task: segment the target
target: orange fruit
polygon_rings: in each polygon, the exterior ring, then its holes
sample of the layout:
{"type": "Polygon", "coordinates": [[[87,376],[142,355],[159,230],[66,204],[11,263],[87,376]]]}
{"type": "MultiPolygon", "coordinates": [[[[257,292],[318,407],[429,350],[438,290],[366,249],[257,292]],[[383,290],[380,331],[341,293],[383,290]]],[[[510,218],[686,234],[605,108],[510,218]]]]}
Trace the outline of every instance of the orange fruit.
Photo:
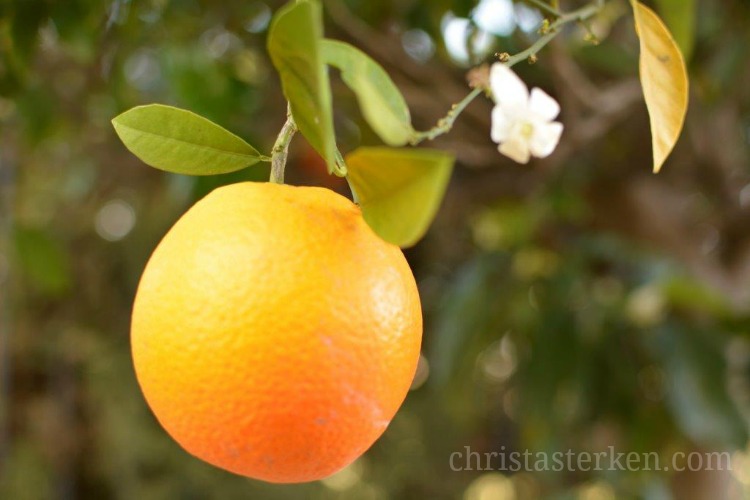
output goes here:
{"type": "Polygon", "coordinates": [[[329,476],[355,460],[382,434],[403,401],[414,376],[420,351],[422,320],[418,292],[413,275],[400,249],[380,239],[365,222],[358,206],[328,189],[259,183],[240,183],[219,188],[194,205],[170,230],[151,256],[139,284],[132,317],[132,351],[137,377],[148,404],[165,430],[191,454],[228,471],[262,480],[283,483],[311,481],[329,476]]]}

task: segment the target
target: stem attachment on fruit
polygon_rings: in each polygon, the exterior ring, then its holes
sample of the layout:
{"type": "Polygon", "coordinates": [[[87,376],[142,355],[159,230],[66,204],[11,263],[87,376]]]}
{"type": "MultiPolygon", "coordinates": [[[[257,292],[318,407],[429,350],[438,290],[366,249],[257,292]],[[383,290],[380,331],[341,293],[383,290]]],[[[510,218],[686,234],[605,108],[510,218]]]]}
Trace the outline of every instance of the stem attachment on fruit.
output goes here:
{"type": "Polygon", "coordinates": [[[294,135],[298,130],[290,109],[289,105],[287,108],[287,119],[279,134],[272,150],[270,182],[280,184],[284,184],[284,175],[288,154],[289,145],[294,135]]]}

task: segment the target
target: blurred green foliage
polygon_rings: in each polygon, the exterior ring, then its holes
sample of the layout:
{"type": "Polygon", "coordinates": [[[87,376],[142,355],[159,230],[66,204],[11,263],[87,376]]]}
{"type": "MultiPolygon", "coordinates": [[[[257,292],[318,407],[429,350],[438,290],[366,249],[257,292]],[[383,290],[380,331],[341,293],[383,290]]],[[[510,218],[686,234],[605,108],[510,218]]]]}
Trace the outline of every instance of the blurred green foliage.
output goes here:
{"type": "MultiPolygon", "coordinates": [[[[740,460],[747,454],[750,378],[748,247],[750,79],[746,58],[750,9],[744,1],[696,2],[691,108],[684,137],[662,175],[650,177],[646,110],[636,104],[610,115],[576,102],[570,61],[598,88],[609,89],[636,74],[636,42],[621,2],[615,1],[595,28],[604,42],[598,48],[584,44],[580,31],[543,54],[536,66],[517,68],[528,82],[554,91],[563,103],[566,134],[557,157],[527,168],[508,164],[489,141],[489,103],[478,103],[458,121],[455,133],[435,145],[458,153],[459,164],[438,219],[427,237],[407,254],[419,282],[425,313],[424,359],[412,392],[383,438],[352,467],[324,482],[293,486],[265,485],[219,471],[187,455],[162,431],[141,398],[130,362],[128,327],[131,302],[141,270],[160,237],[189,205],[222,183],[268,179],[263,165],[219,177],[189,178],[148,169],[122,147],[110,126],[111,117],[133,106],[157,101],[199,112],[268,151],[285,117],[285,105],[264,48],[269,15],[282,3],[253,0],[215,3],[201,0],[97,1],[0,0],[0,498],[362,498],[743,498],[750,486],[746,470],[714,476],[668,472],[517,473],[450,470],[449,456],[469,445],[473,450],[598,451],[613,445],[622,451],[656,452],[666,458],[677,451],[730,450],[740,460]]],[[[352,42],[384,64],[405,94],[417,126],[427,127],[448,109],[455,87],[463,91],[463,63],[445,44],[446,22],[471,15],[477,0],[394,1],[326,1],[327,36],[352,42]]],[[[340,143],[348,148],[379,143],[357,112],[356,99],[334,79],[335,120],[340,143]]],[[[293,145],[288,182],[346,188],[300,138],[293,145]]],[[[485,61],[493,50],[515,52],[535,34],[517,29],[491,36],[490,49],[474,57],[485,61]]],[[[469,46],[480,28],[473,23],[466,34],[469,46]]]]}

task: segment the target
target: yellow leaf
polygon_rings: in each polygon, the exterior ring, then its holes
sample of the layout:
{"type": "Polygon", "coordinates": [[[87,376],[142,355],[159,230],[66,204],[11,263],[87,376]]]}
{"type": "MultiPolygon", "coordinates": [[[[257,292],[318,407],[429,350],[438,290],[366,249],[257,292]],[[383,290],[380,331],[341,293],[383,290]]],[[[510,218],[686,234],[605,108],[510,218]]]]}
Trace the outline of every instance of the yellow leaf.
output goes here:
{"type": "Polygon", "coordinates": [[[637,0],[630,0],[634,11],[636,28],[640,41],[640,78],[650,118],[654,164],[654,172],[658,173],[677,141],[683,126],[688,104],[688,78],[683,56],[669,31],[657,14],[637,0]]]}
{"type": "Polygon", "coordinates": [[[424,235],[435,216],[445,193],[453,169],[454,157],[442,151],[419,148],[361,147],[346,156],[349,183],[363,212],[363,217],[370,226],[382,239],[402,247],[411,247],[424,235]]]}

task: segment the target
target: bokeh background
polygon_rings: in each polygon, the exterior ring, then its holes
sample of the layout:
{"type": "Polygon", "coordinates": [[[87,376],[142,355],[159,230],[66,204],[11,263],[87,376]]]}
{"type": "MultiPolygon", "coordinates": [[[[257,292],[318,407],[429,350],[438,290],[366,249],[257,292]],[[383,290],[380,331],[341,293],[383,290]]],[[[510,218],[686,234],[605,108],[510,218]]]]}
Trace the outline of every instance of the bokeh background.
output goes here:
{"type": "MultiPolygon", "coordinates": [[[[516,67],[526,81],[549,91],[562,103],[566,131],[558,151],[548,159],[520,167],[500,156],[489,139],[491,102],[480,98],[461,116],[453,132],[432,145],[457,152],[458,165],[437,220],[425,240],[406,252],[420,286],[426,322],[423,358],[409,398],[385,435],[360,461],[329,480],[300,486],[265,485],[217,470],[187,455],[160,429],[138,390],[129,358],[129,312],[138,278],[152,249],[174,221],[195,201],[221,183],[268,178],[265,166],[222,177],[192,178],[149,169],[126,151],[113,132],[109,119],[130,107],[151,102],[172,104],[204,114],[268,152],[285,116],[285,105],[264,47],[269,17],[282,2],[183,0],[0,0],[0,499],[340,498],[369,499],[464,498],[470,500],[550,498],[604,500],[618,498],[695,499],[749,498],[750,339],[750,6],[745,0],[653,2],[666,18],[694,3],[694,18],[681,21],[680,37],[688,42],[692,85],[685,133],[660,176],[652,176],[648,119],[637,81],[638,47],[626,1],[613,0],[588,28],[601,39],[598,47],[586,40],[586,29],[576,25],[541,54],[537,64],[516,67]],[[730,451],[735,472],[503,473],[499,471],[451,471],[448,457],[467,446],[476,451],[602,451],[613,445],[620,451],[657,452],[667,460],[674,452],[730,451]]],[[[464,73],[473,65],[491,60],[493,52],[516,52],[528,46],[542,18],[535,8],[508,0],[325,0],[327,35],[357,44],[386,67],[410,103],[415,126],[428,128],[467,92],[464,73]]],[[[378,141],[362,120],[353,97],[334,75],[336,125],[342,151],[378,141]]],[[[322,185],[347,193],[345,182],[328,176],[314,153],[299,136],[293,143],[287,175],[290,183],[322,185]]],[[[581,4],[562,0],[564,10],[581,4]]]]}

